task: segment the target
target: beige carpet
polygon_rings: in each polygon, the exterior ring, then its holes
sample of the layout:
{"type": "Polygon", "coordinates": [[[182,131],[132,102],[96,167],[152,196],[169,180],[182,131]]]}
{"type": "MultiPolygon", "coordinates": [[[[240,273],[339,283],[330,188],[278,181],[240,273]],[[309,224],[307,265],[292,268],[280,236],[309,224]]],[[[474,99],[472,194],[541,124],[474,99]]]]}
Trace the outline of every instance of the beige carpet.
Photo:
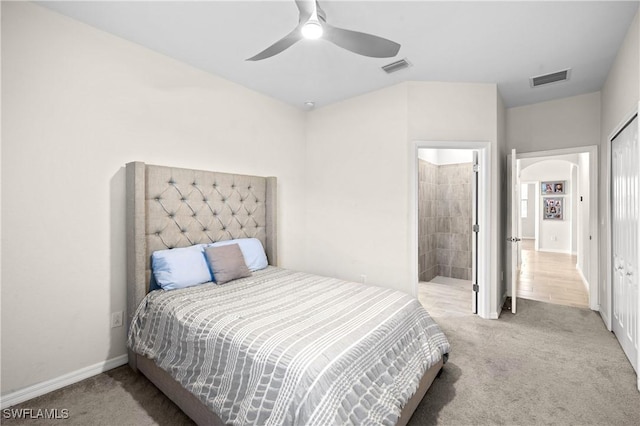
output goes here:
{"type": "MultiPolygon", "coordinates": [[[[452,342],[452,352],[443,372],[426,395],[410,422],[412,426],[437,424],[450,425],[529,425],[546,424],[569,425],[640,425],[640,394],[636,388],[636,376],[613,335],[605,329],[598,315],[592,311],[519,299],[519,313],[515,316],[505,313],[496,321],[482,320],[472,316],[456,316],[436,318],[452,342]]],[[[2,424],[127,425],[169,425],[192,424],[177,408],[145,379],[124,366],[22,404],[14,408],[69,409],[69,420],[40,421],[8,420],[1,416],[2,424]]]]}

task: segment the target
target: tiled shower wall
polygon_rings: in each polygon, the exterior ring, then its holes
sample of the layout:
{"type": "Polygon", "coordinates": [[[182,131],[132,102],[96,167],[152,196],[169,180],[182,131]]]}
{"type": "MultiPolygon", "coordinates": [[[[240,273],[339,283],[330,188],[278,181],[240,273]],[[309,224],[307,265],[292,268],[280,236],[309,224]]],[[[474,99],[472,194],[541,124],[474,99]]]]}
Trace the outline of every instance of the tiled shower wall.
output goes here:
{"type": "Polygon", "coordinates": [[[419,160],[419,198],[418,202],[419,228],[419,281],[429,281],[438,275],[437,254],[436,250],[437,234],[437,207],[436,198],[438,186],[437,179],[438,166],[423,160],[419,160]]]}
{"type": "Polygon", "coordinates": [[[429,281],[437,275],[467,280],[471,280],[471,188],[472,164],[468,163],[438,166],[419,159],[419,281],[429,281]]]}

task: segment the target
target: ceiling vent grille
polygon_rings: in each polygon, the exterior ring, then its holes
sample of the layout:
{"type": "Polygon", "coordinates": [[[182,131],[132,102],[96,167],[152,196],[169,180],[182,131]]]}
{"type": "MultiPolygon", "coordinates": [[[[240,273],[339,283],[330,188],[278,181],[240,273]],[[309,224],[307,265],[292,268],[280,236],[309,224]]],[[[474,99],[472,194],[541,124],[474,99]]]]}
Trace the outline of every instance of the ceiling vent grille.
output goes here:
{"type": "Polygon", "coordinates": [[[411,66],[411,64],[405,59],[401,59],[401,60],[385,65],[381,67],[387,74],[390,74],[407,68],[411,66]]]}
{"type": "Polygon", "coordinates": [[[530,78],[531,87],[536,87],[553,83],[565,81],[569,79],[570,73],[570,69],[564,70],[548,74],[530,78]]]}

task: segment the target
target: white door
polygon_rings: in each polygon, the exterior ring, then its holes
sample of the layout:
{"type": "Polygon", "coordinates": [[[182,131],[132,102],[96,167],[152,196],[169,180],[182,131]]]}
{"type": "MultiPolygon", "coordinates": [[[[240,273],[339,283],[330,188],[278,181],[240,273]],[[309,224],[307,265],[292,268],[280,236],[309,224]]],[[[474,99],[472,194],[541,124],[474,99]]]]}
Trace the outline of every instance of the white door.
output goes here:
{"type": "Polygon", "coordinates": [[[506,230],[508,245],[506,249],[506,284],[511,292],[511,307],[512,313],[516,314],[516,306],[517,284],[519,264],[519,214],[519,182],[517,170],[516,150],[512,148],[512,152],[507,157],[507,205],[506,230]]]}
{"type": "Polygon", "coordinates": [[[611,140],[611,202],[612,256],[612,328],[624,351],[637,373],[638,370],[638,291],[639,262],[638,257],[639,221],[639,186],[640,151],[638,145],[638,120],[636,116],[611,140]]]}
{"type": "Polygon", "coordinates": [[[479,204],[478,194],[479,176],[479,168],[478,151],[473,151],[473,168],[471,180],[472,203],[471,207],[472,225],[472,238],[471,245],[472,267],[472,312],[476,315],[478,312],[479,281],[478,276],[478,256],[479,242],[478,240],[479,224],[478,208],[479,204]]]}

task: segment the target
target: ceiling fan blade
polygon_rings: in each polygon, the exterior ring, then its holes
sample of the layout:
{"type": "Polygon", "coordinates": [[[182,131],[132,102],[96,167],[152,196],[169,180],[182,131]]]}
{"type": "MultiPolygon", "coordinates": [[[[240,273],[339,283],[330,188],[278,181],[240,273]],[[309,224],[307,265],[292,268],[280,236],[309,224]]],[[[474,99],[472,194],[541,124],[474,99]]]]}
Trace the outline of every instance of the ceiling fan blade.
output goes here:
{"type": "Polygon", "coordinates": [[[338,28],[323,22],[324,33],[323,38],[333,43],[338,46],[355,53],[365,56],[379,58],[386,58],[396,56],[401,46],[400,44],[387,39],[369,34],[338,28]]]}
{"type": "Polygon", "coordinates": [[[297,6],[299,11],[299,23],[306,22],[311,16],[314,10],[314,6],[315,0],[295,0],[297,6]]]}
{"type": "Polygon", "coordinates": [[[297,42],[303,38],[300,29],[300,25],[291,32],[283,38],[276,42],[272,45],[266,49],[261,52],[250,58],[246,59],[248,61],[256,61],[268,58],[280,53],[290,47],[297,42]]]}

